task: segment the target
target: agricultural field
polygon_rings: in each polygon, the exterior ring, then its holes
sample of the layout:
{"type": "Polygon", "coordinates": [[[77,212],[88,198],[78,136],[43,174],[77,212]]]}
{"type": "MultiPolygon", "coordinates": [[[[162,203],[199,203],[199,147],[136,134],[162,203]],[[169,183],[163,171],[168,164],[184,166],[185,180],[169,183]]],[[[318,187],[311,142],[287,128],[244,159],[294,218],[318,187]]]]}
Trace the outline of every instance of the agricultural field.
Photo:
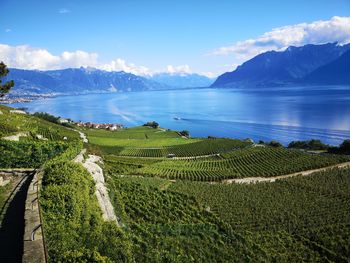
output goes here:
{"type": "Polygon", "coordinates": [[[178,138],[180,137],[177,132],[160,128],[153,128],[142,126],[130,128],[125,128],[120,130],[114,131],[110,131],[99,129],[95,129],[79,128],[82,130],[90,137],[110,138],[123,139],[148,139],[157,138],[155,139],[164,138],[178,138]]]}
{"type": "MultiPolygon", "coordinates": [[[[148,176],[154,176],[162,178],[199,181],[221,181],[227,179],[251,177],[267,177],[283,175],[329,166],[343,162],[350,161],[349,157],[337,155],[312,155],[296,150],[288,150],[283,148],[263,147],[247,147],[242,149],[238,149],[234,151],[205,158],[170,159],[150,158],[135,158],[111,155],[106,155],[107,166],[114,167],[115,170],[122,174],[126,174],[148,176]]],[[[120,151],[120,156],[123,152],[124,151],[120,151]]]]}
{"type": "Polygon", "coordinates": [[[53,123],[36,117],[28,114],[11,113],[11,108],[4,106],[0,106],[0,110],[3,114],[0,114],[0,138],[5,136],[14,135],[20,132],[25,133],[27,137],[32,138],[36,138],[40,134],[44,139],[56,141],[62,140],[66,137],[66,141],[73,141],[79,139],[79,134],[58,124],[53,123]]]}
{"type": "Polygon", "coordinates": [[[256,146],[243,141],[223,139],[203,139],[198,142],[161,148],[158,154],[144,154],[146,149],[119,146],[118,152],[102,150],[105,170],[112,200],[116,211],[122,218],[123,223],[129,227],[129,233],[134,249],[132,253],[137,261],[148,262],[165,262],[190,261],[195,257],[198,261],[217,262],[232,262],[251,261],[255,262],[318,261],[347,262],[350,257],[349,237],[350,227],[350,169],[333,169],[303,177],[295,177],[271,183],[263,183],[247,185],[219,183],[226,179],[250,177],[269,177],[283,175],[328,166],[350,161],[348,156],[324,154],[311,154],[296,150],[291,150],[280,147],[256,146]],[[179,149],[187,147],[183,154],[177,153],[176,158],[162,158],[170,152],[163,149],[179,149]],[[227,148],[221,145],[231,143],[227,148]],[[209,156],[202,156],[205,151],[209,156]]]}
{"type": "Polygon", "coordinates": [[[272,261],[281,262],[322,261],[345,262],[350,258],[349,234],[350,230],[350,191],[350,170],[333,169],[310,176],[286,179],[273,183],[264,183],[252,185],[220,184],[211,184],[200,182],[178,181],[174,182],[166,179],[125,176],[115,176],[111,170],[108,174],[111,196],[118,214],[122,216],[123,223],[128,226],[134,249],[132,253],[137,261],[150,262],[155,258],[158,263],[162,257],[171,262],[176,262],[176,255],[180,255],[177,259],[186,263],[192,258],[209,262],[239,261],[243,259],[250,261],[272,261]]]}
{"type": "Polygon", "coordinates": [[[99,147],[108,154],[113,154],[113,147],[115,150],[114,155],[137,157],[155,157],[162,158],[166,157],[170,154],[180,157],[210,155],[216,154],[222,152],[232,151],[233,149],[242,148],[250,145],[250,142],[228,139],[210,139],[192,138],[188,139],[180,136],[177,132],[167,130],[159,128],[156,129],[147,127],[136,127],[114,131],[110,131],[91,129],[80,129],[87,134],[90,143],[99,147]]]}
{"type": "MultiPolygon", "coordinates": [[[[300,247],[305,246],[319,254],[318,256],[337,262],[348,262],[350,254],[350,169],[335,169],[317,173],[310,176],[290,178],[272,183],[263,183],[252,185],[230,185],[220,184],[212,185],[204,183],[178,181],[170,185],[169,190],[193,196],[203,207],[231,225],[232,229],[237,232],[249,232],[253,239],[271,254],[288,254],[302,256],[306,252],[298,251],[300,247]]],[[[307,261],[315,261],[310,259],[307,261]]]]}
{"type": "Polygon", "coordinates": [[[219,218],[201,208],[196,199],[188,195],[166,190],[170,183],[170,181],[152,178],[146,179],[131,177],[112,177],[109,183],[113,202],[117,213],[122,216],[122,221],[128,231],[128,235],[132,243],[132,253],[134,262],[227,262],[241,258],[260,260],[264,257],[249,239],[248,241],[243,237],[234,235],[229,225],[225,225],[219,218]]]}

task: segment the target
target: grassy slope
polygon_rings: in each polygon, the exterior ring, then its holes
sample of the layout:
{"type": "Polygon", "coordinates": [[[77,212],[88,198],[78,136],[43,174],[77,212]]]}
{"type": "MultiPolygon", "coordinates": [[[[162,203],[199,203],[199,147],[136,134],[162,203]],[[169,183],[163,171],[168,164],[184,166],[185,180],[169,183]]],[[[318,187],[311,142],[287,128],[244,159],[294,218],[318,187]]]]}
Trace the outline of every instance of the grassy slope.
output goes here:
{"type": "Polygon", "coordinates": [[[134,147],[140,148],[141,147],[145,148],[150,147],[154,148],[157,147],[163,147],[175,145],[179,145],[191,143],[201,141],[200,139],[185,139],[179,136],[176,132],[172,131],[168,131],[163,129],[153,129],[146,127],[134,127],[136,128],[126,129],[122,130],[113,132],[109,131],[92,129],[85,129],[84,131],[88,136],[91,143],[96,145],[107,146],[134,147]]]}

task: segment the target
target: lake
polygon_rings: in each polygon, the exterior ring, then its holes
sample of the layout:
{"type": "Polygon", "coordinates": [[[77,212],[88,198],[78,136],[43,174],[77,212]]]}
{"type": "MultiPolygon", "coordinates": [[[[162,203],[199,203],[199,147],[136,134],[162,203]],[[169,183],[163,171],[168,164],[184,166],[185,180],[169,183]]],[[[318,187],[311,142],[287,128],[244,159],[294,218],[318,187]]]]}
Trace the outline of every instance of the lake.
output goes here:
{"type": "Polygon", "coordinates": [[[192,136],[199,137],[213,136],[239,138],[251,138],[256,141],[261,140],[267,141],[276,140],[286,144],[293,140],[319,139],[326,143],[335,145],[350,137],[350,87],[287,87],[289,88],[252,89],[246,90],[220,89],[198,89],[119,93],[82,95],[76,96],[63,96],[38,100],[27,103],[21,103],[11,104],[15,107],[25,107],[31,112],[41,111],[77,121],[104,123],[121,123],[129,127],[142,124],[148,121],[156,120],[163,127],[178,130],[189,130],[192,136]]]}

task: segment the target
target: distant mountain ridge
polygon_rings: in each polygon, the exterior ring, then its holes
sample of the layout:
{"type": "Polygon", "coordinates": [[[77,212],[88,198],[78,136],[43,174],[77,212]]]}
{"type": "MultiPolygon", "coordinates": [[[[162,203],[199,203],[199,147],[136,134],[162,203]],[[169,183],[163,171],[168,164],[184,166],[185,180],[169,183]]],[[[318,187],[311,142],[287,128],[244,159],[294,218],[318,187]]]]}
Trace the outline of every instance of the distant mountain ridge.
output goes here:
{"type": "Polygon", "coordinates": [[[207,87],[211,85],[214,81],[215,79],[211,78],[201,75],[193,73],[194,74],[182,73],[158,73],[148,78],[159,83],[174,87],[181,88],[188,88],[207,87]]]}
{"type": "Polygon", "coordinates": [[[7,78],[15,80],[15,86],[11,91],[12,94],[68,94],[94,93],[105,92],[122,92],[139,91],[160,90],[169,88],[167,85],[161,84],[146,78],[122,71],[118,72],[111,72],[90,68],[71,68],[59,70],[53,70],[45,71],[16,69],[12,68],[7,78]]]}
{"type": "Polygon", "coordinates": [[[29,94],[74,94],[114,92],[149,91],[154,90],[158,90],[182,88],[205,87],[211,85],[214,80],[204,76],[196,74],[174,74],[162,73],[147,77],[139,76],[121,71],[117,72],[112,72],[91,68],[70,68],[58,70],[50,70],[46,71],[36,70],[28,70],[11,68],[9,74],[5,79],[10,79],[15,81],[15,87],[11,90],[11,94],[29,94]]]}
{"type": "MultiPolygon", "coordinates": [[[[273,51],[269,51],[258,55],[239,66],[234,71],[225,73],[218,77],[211,87],[220,87],[224,88],[235,87],[264,86],[282,85],[300,83],[307,83],[312,84],[315,78],[306,77],[317,69],[330,63],[338,59],[339,58],[350,49],[350,44],[341,46],[336,43],[327,43],[329,44],[317,45],[311,45],[311,44],[299,47],[292,46],[281,52],[273,51]]],[[[322,82],[318,82],[318,84],[323,84],[322,82]]]]}

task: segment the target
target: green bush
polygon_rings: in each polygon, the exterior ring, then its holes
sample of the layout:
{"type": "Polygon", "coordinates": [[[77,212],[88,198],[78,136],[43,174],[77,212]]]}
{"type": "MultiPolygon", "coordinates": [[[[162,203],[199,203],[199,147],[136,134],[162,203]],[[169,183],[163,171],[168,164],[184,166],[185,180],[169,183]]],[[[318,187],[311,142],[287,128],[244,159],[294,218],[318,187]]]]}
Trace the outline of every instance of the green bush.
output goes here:
{"type": "Polygon", "coordinates": [[[90,174],[79,164],[67,161],[61,156],[45,165],[41,193],[40,201],[43,212],[45,234],[49,255],[50,262],[129,262],[131,258],[130,247],[128,239],[122,230],[118,228],[115,222],[108,223],[103,221],[99,206],[96,199],[94,183],[90,174]]]}

